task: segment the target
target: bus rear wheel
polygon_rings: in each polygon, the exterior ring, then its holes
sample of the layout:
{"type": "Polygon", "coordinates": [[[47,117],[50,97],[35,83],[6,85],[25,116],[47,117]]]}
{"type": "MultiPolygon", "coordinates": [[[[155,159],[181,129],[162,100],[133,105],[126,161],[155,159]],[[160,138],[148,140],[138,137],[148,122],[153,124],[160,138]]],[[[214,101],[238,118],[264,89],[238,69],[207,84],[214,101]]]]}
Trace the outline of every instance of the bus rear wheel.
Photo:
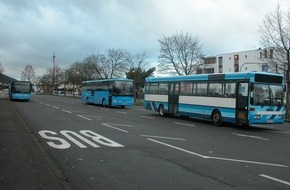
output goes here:
{"type": "Polygon", "coordinates": [[[165,116],[166,115],[165,110],[163,105],[162,103],[159,107],[158,111],[160,116],[165,116]]]}
{"type": "Polygon", "coordinates": [[[212,117],[212,123],[216,126],[221,126],[222,120],[221,112],[218,110],[214,110],[212,113],[211,119],[212,117]]]}
{"type": "Polygon", "coordinates": [[[106,102],[104,98],[102,101],[102,106],[105,107],[106,107],[106,102]]]}

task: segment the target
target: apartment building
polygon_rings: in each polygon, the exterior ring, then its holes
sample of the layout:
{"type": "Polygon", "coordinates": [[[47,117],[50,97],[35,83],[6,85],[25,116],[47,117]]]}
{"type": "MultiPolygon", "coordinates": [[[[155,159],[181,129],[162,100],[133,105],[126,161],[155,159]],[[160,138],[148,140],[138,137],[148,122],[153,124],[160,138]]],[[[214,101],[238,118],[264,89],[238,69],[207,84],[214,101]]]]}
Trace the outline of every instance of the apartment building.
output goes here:
{"type": "Polygon", "coordinates": [[[238,52],[228,53],[222,54],[215,56],[206,57],[204,60],[204,65],[202,69],[202,73],[219,73],[236,72],[259,71],[271,72],[268,62],[269,60],[273,58],[273,50],[271,49],[258,49],[254,50],[250,50],[238,52]]]}

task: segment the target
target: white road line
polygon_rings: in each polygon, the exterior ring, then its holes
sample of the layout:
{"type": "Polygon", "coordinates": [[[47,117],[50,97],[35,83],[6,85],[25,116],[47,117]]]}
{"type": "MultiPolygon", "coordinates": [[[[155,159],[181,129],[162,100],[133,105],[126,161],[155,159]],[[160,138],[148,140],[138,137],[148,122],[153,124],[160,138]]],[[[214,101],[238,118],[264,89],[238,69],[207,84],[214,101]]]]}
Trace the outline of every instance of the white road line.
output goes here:
{"type": "Polygon", "coordinates": [[[102,125],[107,126],[107,127],[115,129],[123,132],[128,133],[128,131],[115,127],[105,123],[102,123],[102,125]]]}
{"type": "Polygon", "coordinates": [[[122,124],[117,124],[109,123],[105,123],[109,125],[121,126],[130,127],[134,127],[134,125],[122,124]]]}
{"type": "Polygon", "coordinates": [[[123,114],[127,114],[127,112],[121,111],[115,111],[118,113],[123,114]]]}
{"type": "Polygon", "coordinates": [[[71,114],[73,113],[67,110],[63,109],[61,110],[67,113],[71,114]]]}
{"type": "Polygon", "coordinates": [[[85,117],[90,118],[94,118],[101,119],[103,117],[98,116],[86,115],[82,115],[85,117]]]}
{"type": "Polygon", "coordinates": [[[151,119],[156,119],[154,117],[144,116],[139,116],[142,118],[151,119]]]}
{"type": "Polygon", "coordinates": [[[52,107],[56,109],[61,109],[59,107],[53,106],[52,107]]]}
{"type": "Polygon", "coordinates": [[[206,159],[211,159],[227,161],[237,162],[246,163],[261,165],[272,166],[277,167],[281,167],[288,168],[288,166],[279,164],[267,163],[254,161],[244,160],[234,159],[218,157],[207,156],[190,151],[165,143],[150,138],[146,138],[149,140],[157,143],[160,144],[176,149],[193,155],[206,159]]]}
{"type": "Polygon", "coordinates": [[[273,133],[286,134],[290,134],[290,132],[284,131],[268,131],[266,132],[273,133]]]}
{"type": "Polygon", "coordinates": [[[92,119],[85,117],[81,115],[77,115],[77,116],[87,120],[91,121],[92,119]]]}
{"type": "Polygon", "coordinates": [[[195,127],[195,125],[191,124],[178,122],[173,122],[178,125],[182,125],[186,126],[195,127]]]}
{"type": "Polygon", "coordinates": [[[143,137],[156,138],[165,139],[176,140],[180,140],[184,141],[187,140],[182,138],[168,137],[160,136],[146,135],[141,135],[143,134],[139,135],[143,137]]]}
{"type": "Polygon", "coordinates": [[[149,141],[156,142],[156,143],[164,145],[178,150],[191,154],[202,158],[206,158],[206,157],[200,154],[190,151],[186,150],[182,148],[177,147],[166,143],[164,143],[160,141],[155,140],[150,138],[147,138],[149,141]]]}
{"type": "Polygon", "coordinates": [[[286,185],[290,186],[290,182],[288,182],[275,178],[264,174],[260,174],[259,176],[272,180],[286,185]]]}
{"type": "Polygon", "coordinates": [[[229,158],[215,157],[208,156],[207,158],[210,159],[220,160],[227,161],[237,162],[246,163],[260,165],[272,166],[277,167],[281,167],[288,168],[288,166],[280,164],[269,163],[261,162],[247,160],[231,159],[229,158]]]}
{"type": "Polygon", "coordinates": [[[270,140],[262,137],[257,136],[253,136],[247,135],[236,133],[232,133],[232,134],[240,137],[244,137],[257,139],[262,140],[268,141],[270,140]]]}

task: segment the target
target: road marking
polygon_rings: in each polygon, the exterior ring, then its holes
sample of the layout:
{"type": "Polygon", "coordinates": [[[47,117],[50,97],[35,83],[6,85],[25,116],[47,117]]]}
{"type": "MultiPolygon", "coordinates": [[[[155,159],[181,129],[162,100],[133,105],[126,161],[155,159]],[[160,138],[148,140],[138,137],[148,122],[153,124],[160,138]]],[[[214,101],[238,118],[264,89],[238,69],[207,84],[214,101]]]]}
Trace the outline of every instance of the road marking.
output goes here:
{"type": "Polygon", "coordinates": [[[77,115],[77,116],[87,120],[91,121],[92,119],[85,117],[81,115],[77,115]]]}
{"type": "Polygon", "coordinates": [[[178,122],[173,122],[178,125],[182,125],[186,126],[195,127],[195,125],[191,124],[178,122]]]}
{"type": "Polygon", "coordinates": [[[150,141],[156,142],[156,143],[160,144],[176,149],[193,155],[206,159],[211,159],[220,160],[236,162],[247,163],[261,165],[272,166],[277,167],[281,167],[288,168],[288,166],[279,164],[267,163],[254,161],[244,160],[234,159],[218,157],[207,156],[190,151],[186,150],[182,148],[177,147],[173,145],[172,145],[159,141],[150,138],[146,138],[150,141]]]}
{"type": "Polygon", "coordinates": [[[123,114],[127,114],[127,112],[121,111],[115,111],[118,113],[123,114]]]}
{"type": "Polygon", "coordinates": [[[67,110],[63,109],[61,110],[67,113],[71,114],[73,113],[67,110]]]}
{"type": "Polygon", "coordinates": [[[90,118],[94,118],[101,119],[103,117],[98,116],[84,115],[84,117],[90,118]]]}
{"type": "Polygon", "coordinates": [[[61,109],[59,107],[53,106],[52,107],[56,109],[61,109]]]}
{"type": "Polygon", "coordinates": [[[160,136],[146,135],[141,135],[139,136],[145,137],[156,138],[165,139],[176,140],[180,140],[184,141],[187,140],[182,138],[168,137],[160,136]]]}
{"type": "Polygon", "coordinates": [[[102,123],[102,125],[107,126],[107,127],[115,129],[123,132],[128,133],[128,131],[122,129],[112,126],[112,124],[110,125],[111,124],[102,123]]]}
{"type": "Polygon", "coordinates": [[[290,182],[288,182],[272,177],[267,175],[261,174],[259,176],[272,180],[286,185],[290,186],[290,182]]]}
{"type": "Polygon", "coordinates": [[[156,119],[154,117],[144,116],[139,116],[142,118],[151,119],[156,119]]]}
{"type": "Polygon", "coordinates": [[[253,136],[247,135],[236,133],[231,133],[234,135],[241,137],[245,137],[257,139],[262,140],[268,141],[270,140],[262,137],[257,136],[253,136]]]}
{"type": "Polygon", "coordinates": [[[109,125],[121,126],[130,127],[134,127],[134,125],[122,124],[117,124],[109,123],[105,123],[109,125]]]}
{"type": "Polygon", "coordinates": [[[266,132],[273,133],[286,134],[290,134],[290,132],[280,131],[268,131],[266,132]]]}
{"type": "MultiPolygon", "coordinates": [[[[101,147],[95,143],[97,143],[105,146],[114,147],[124,147],[124,146],[114,141],[96,133],[92,131],[88,130],[80,130],[79,133],[73,131],[65,130],[61,130],[60,133],[62,135],[80,148],[87,148],[89,147],[82,143],[84,142],[94,148],[99,148],[101,147]]],[[[45,139],[47,139],[47,144],[52,147],[58,149],[67,149],[71,147],[71,145],[68,141],[63,138],[54,135],[58,135],[56,132],[47,130],[43,130],[38,132],[41,137],[45,139]]]]}
{"type": "Polygon", "coordinates": [[[157,143],[160,144],[173,148],[187,153],[197,156],[202,158],[206,158],[206,157],[200,154],[190,151],[186,150],[182,148],[177,147],[166,143],[164,143],[160,141],[155,140],[150,138],[146,138],[150,141],[152,141],[157,143]]]}

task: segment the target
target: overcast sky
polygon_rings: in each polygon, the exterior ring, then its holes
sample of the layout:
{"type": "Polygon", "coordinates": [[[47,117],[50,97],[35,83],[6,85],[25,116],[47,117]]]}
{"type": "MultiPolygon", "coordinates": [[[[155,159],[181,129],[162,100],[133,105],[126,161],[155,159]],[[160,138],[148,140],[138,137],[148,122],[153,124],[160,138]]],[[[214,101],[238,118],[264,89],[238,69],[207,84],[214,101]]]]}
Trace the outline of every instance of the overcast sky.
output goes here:
{"type": "Polygon", "coordinates": [[[4,68],[4,74],[19,79],[25,66],[29,64],[33,66],[37,76],[44,74],[47,68],[52,67],[52,56],[55,51],[57,65],[64,68],[92,53],[102,53],[111,48],[120,48],[133,53],[146,51],[152,66],[157,63],[159,52],[159,45],[158,40],[162,35],[169,36],[178,33],[188,33],[194,36],[198,36],[203,46],[202,50],[208,56],[239,51],[259,49],[259,27],[262,23],[265,14],[274,11],[279,1],[283,12],[290,9],[290,0],[162,0],[0,0],[0,61],[4,68]]]}

